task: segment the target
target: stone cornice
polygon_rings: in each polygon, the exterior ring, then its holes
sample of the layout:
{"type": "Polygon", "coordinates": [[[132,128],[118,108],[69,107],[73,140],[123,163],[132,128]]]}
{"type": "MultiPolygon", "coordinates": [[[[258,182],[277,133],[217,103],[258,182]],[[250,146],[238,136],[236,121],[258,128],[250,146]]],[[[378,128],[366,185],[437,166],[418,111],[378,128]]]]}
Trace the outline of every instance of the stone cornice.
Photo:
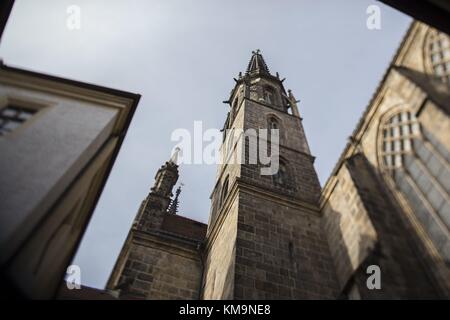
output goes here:
{"type": "Polygon", "coordinates": [[[186,257],[191,258],[197,258],[199,253],[199,249],[201,246],[201,242],[189,241],[176,236],[176,235],[165,232],[146,232],[139,230],[133,230],[132,237],[132,242],[139,245],[142,245],[146,247],[150,247],[153,245],[175,254],[186,257]]]}
{"type": "Polygon", "coordinates": [[[289,197],[284,196],[267,188],[254,184],[248,182],[238,177],[232,185],[231,190],[218,214],[216,221],[211,225],[209,227],[205,244],[206,249],[207,251],[214,242],[220,228],[228,215],[231,205],[240,192],[245,192],[262,198],[271,200],[272,201],[294,209],[301,210],[307,214],[311,214],[321,216],[318,205],[307,202],[299,198],[289,197]]]}

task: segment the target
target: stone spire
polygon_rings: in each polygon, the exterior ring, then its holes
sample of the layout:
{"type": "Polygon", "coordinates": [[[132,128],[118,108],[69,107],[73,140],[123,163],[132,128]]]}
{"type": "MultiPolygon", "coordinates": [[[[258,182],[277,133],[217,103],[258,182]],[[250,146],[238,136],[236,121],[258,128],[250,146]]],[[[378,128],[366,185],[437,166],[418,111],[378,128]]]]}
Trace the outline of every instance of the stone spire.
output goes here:
{"type": "Polygon", "coordinates": [[[178,159],[179,148],[177,148],[169,161],[167,161],[164,165],[160,167],[155,177],[155,186],[151,189],[153,193],[157,194],[164,197],[170,197],[172,194],[172,190],[179,176],[178,169],[177,159],[178,159]]]}
{"type": "Polygon", "coordinates": [[[154,230],[158,230],[162,223],[164,215],[168,213],[168,209],[171,202],[172,191],[177,181],[179,176],[177,160],[179,150],[177,148],[171,158],[162,165],[157,172],[155,178],[155,183],[147,197],[142,203],[136,218],[134,224],[138,229],[146,231],[154,230]]]}
{"type": "Polygon", "coordinates": [[[249,62],[246,72],[247,75],[264,74],[270,75],[270,72],[259,49],[255,50],[257,51],[252,51],[252,56],[249,62]]]}

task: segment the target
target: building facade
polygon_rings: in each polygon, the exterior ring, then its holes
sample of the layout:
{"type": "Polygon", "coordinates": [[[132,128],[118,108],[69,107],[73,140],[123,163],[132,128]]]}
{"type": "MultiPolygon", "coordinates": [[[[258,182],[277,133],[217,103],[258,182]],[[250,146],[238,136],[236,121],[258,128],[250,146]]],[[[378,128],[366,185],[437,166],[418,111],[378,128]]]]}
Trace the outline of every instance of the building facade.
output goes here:
{"type": "Polygon", "coordinates": [[[10,67],[2,64],[0,68],[0,265],[2,288],[0,295],[10,296],[16,294],[21,297],[47,299],[55,296],[94,209],[125,135],[140,96],[130,93],[10,67]]]}
{"type": "Polygon", "coordinates": [[[450,108],[450,40],[448,36],[416,21],[410,28],[383,79],[351,137],[332,174],[323,188],[321,202],[324,224],[336,266],[341,292],[350,292],[362,298],[379,297],[409,298],[450,297],[450,223],[450,172],[449,168],[450,132],[449,112],[450,108]],[[380,290],[367,290],[364,279],[364,272],[368,264],[379,264],[382,270],[384,287],[380,290]]]}
{"type": "Polygon", "coordinates": [[[253,52],[245,74],[239,74],[229,99],[230,110],[224,125],[224,142],[220,151],[224,159],[241,159],[241,162],[224,161],[219,167],[211,199],[210,219],[207,226],[174,214],[177,198],[171,199],[171,193],[178,177],[178,165],[172,159],[157,172],[155,185],[142,204],[107,286],[120,298],[159,299],[163,298],[200,299],[393,299],[450,298],[450,121],[450,38],[420,22],[413,22],[399,49],[324,187],[320,186],[294,95],[285,89],[278,73],[272,74],[259,51],[253,52]],[[270,155],[277,148],[279,152],[279,167],[274,174],[261,174],[264,166],[252,151],[252,141],[262,141],[270,155]],[[373,265],[381,272],[381,288],[370,289],[366,283],[373,265]],[[277,136],[257,136],[257,129],[278,129],[279,139],[274,145],[277,136]]]}

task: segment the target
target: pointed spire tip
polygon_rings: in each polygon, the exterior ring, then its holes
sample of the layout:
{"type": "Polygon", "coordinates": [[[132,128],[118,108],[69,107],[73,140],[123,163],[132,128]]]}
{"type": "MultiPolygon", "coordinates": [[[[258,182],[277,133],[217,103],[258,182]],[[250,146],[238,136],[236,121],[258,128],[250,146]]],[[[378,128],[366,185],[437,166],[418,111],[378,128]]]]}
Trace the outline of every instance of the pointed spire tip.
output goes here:
{"type": "Polygon", "coordinates": [[[182,150],[178,147],[176,147],[173,152],[171,157],[169,161],[170,162],[176,165],[178,165],[178,162],[179,154],[181,151],[182,150]]]}
{"type": "Polygon", "coordinates": [[[260,49],[257,49],[252,51],[252,55],[246,71],[246,74],[257,74],[259,73],[270,74],[270,72],[265,62],[260,49]]]}

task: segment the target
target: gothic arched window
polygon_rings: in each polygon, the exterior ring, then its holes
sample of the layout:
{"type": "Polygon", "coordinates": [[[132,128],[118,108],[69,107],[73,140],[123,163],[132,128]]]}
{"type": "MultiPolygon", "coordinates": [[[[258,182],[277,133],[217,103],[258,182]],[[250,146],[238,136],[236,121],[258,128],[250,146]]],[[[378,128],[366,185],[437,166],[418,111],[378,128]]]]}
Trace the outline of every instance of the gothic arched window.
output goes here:
{"type": "Polygon", "coordinates": [[[430,236],[439,250],[445,251],[445,247],[450,244],[442,240],[444,235],[450,231],[450,202],[449,198],[450,190],[450,153],[433,135],[420,125],[414,114],[408,111],[402,111],[389,117],[381,126],[380,153],[380,164],[389,174],[399,191],[404,195],[416,217],[429,232],[430,236]]]}
{"type": "Polygon", "coordinates": [[[267,134],[270,139],[272,131],[273,130],[278,130],[278,136],[280,139],[281,135],[281,131],[280,133],[281,127],[279,119],[272,115],[270,115],[267,120],[267,130],[268,130],[267,134]]]}
{"type": "Polygon", "coordinates": [[[270,117],[268,123],[269,121],[269,124],[268,129],[270,130],[275,129],[279,129],[279,125],[278,120],[273,117],[270,117]]]}
{"type": "Polygon", "coordinates": [[[400,167],[402,163],[405,154],[411,151],[412,147],[412,141],[413,137],[419,135],[419,124],[409,111],[403,111],[391,117],[388,121],[384,123],[382,130],[383,138],[382,154],[384,166],[390,170],[400,167]]]}
{"type": "Polygon", "coordinates": [[[266,103],[270,104],[274,104],[275,102],[275,93],[273,88],[271,87],[265,87],[264,90],[264,99],[266,103]]]}
{"type": "Polygon", "coordinates": [[[427,43],[428,49],[429,57],[434,74],[450,86],[450,38],[443,33],[437,32],[436,30],[432,30],[429,34],[427,43]]]}

